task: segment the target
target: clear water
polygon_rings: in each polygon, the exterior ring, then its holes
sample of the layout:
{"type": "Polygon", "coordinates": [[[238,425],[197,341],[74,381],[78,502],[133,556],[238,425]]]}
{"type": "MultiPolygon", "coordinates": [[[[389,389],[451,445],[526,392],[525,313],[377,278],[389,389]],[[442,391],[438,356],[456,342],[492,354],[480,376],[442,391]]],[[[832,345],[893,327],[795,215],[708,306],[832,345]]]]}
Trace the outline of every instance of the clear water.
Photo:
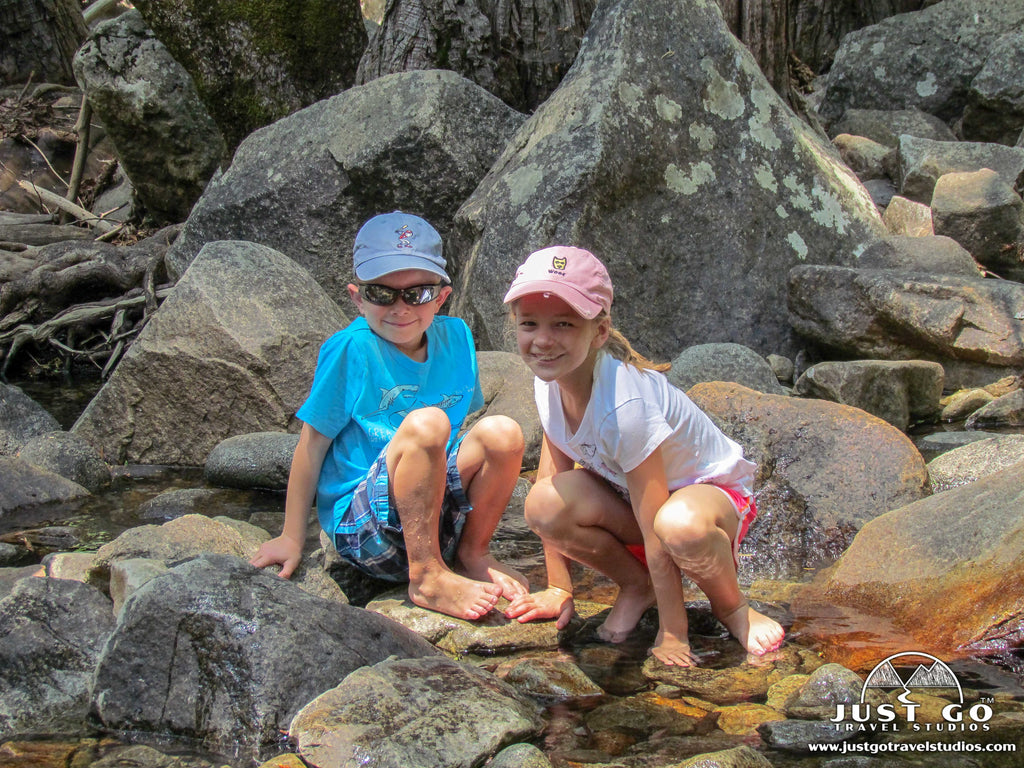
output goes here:
{"type": "MultiPolygon", "coordinates": [[[[170,489],[207,488],[200,468],[129,466],[118,468],[110,490],[70,504],[42,506],[0,518],[0,537],[15,532],[57,526],[72,528],[79,549],[94,550],[128,528],[163,521],[140,518],[139,509],[146,501],[170,489]]],[[[796,626],[789,634],[789,642],[805,645],[817,642],[815,649],[827,660],[834,660],[865,672],[883,656],[879,651],[900,634],[880,617],[843,615],[810,618],[815,632],[796,626]],[[828,638],[827,642],[809,640],[810,636],[828,638]]],[[[611,695],[627,695],[647,687],[639,671],[653,636],[653,628],[647,635],[613,650],[601,643],[582,641],[577,647],[563,649],[611,695]]],[[[958,659],[949,663],[963,685],[1024,700],[1024,654],[1010,651],[990,656],[958,659]]],[[[505,517],[492,545],[496,556],[527,574],[534,584],[544,583],[543,558],[540,544],[520,518],[505,517]]],[[[277,534],[283,521],[283,492],[219,491],[217,513],[248,521],[277,534]]],[[[582,708],[595,703],[569,703],[553,704],[547,711],[548,727],[541,747],[553,755],[576,754],[584,758],[593,745],[577,737],[582,708]]],[[[52,413],[64,428],[69,428],[94,392],[95,382],[80,386],[58,386],[44,382],[23,382],[17,384],[52,413]]],[[[584,573],[577,593],[582,598],[610,604],[615,594],[614,586],[599,576],[584,573]]],[[[775,765],[811,767],[819,764],[816,758],[801,758],[772,752],[769,756],[775,765]]],[[[200,756],[200,752],[170,743],[150,742],[164,752],[200,756]]],[[[218,758],[239,768],[255,765],[251,757],[223,755],[218,758]]],[[[793,592],[784,584],[774,584],[770,590],[779,595],[793,592]]],[[[919,429],[914,437],[921,437],[927,431],[919,429]]],[[[735,663],[726,657],[718,663],[735,663]]],[[[770,600],[771,595],[751,595],[770,600]]]]}

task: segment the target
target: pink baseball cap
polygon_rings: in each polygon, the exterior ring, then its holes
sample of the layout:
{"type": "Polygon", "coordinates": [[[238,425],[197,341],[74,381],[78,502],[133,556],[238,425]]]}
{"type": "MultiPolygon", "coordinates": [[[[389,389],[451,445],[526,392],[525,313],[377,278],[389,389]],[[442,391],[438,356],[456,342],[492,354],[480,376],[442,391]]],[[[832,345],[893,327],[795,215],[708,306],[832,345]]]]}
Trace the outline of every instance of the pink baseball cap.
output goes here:
{"type": "Polygon", "coordinates": [[[563,246],[552,246],[532,253],[518,269],[515,277],[503,300],[506,304],[529,294],[544,293],[552,294],[562,299],[584,318],[593,319],[603,310],[609,313],[613,298],[612,284],[606,268],[598,258],[588,251],[579,248],[563,246]]]}

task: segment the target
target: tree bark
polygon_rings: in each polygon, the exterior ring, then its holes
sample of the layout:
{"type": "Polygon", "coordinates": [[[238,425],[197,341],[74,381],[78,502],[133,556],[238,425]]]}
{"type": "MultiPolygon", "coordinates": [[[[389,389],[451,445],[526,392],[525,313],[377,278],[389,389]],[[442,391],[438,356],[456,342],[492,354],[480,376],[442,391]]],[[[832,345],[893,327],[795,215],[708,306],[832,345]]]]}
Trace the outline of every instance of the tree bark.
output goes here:
{"type": "Polygon", "coordinates": [[[88,33],[79,2],[75,0],[0,0],[0,80],[7,84],[31,81],[75,85],[75,80],[71,65],[72,58],[88,33]]]}

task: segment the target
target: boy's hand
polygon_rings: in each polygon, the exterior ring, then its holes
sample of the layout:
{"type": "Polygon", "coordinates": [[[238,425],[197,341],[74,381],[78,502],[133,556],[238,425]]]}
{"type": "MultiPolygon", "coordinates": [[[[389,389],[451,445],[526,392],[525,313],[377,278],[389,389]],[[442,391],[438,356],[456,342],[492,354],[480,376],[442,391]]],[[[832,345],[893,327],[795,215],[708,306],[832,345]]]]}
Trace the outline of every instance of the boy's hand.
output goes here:
{"type": "Polygon", "coordinates": [[[283,535],[262,544],[256,554],[249,563],[258,568],[263,568],[269,565],[280,564],[281,569],[278,575],[286,579],[290,577],[300,563],[302,554],[302,544],[289,537],[283,535]]]}
{"type": "Polygon", "coordinates": [[[520,622],[526,622],[539,619],[557,619],[556,628],[560,630],[567,626],[574,612],[574,602],[572,594],[559,588],[550,587],[542,591],[521,595],[512,600],[506,610],[505,615],[509,618],[516,618],[520,622]]]}

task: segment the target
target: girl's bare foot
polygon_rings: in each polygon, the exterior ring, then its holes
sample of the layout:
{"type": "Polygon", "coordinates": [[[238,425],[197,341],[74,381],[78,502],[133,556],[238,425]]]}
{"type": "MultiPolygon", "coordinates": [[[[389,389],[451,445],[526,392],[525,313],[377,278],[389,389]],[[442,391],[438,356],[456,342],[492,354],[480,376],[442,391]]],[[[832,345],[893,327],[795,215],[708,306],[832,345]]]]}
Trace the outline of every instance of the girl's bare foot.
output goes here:
{"type": "Polygon", "coordinates": [[[785,633],[781,625],[777,622],[751,608],[745,599],[737,608],[720,618],[722,622],[737,639],[749,654],[761,655],[775,650],[781,646],[785,633]]]}
{"type": "Polygon", "coordinates": [[[440,612],[460,619],[473,620],[479,619],[493,609],[501,594],[501,588],[494,583],[478,581],[464,577],[449,570],[438,569],[431,571],[416,582],[410,582],[408,593],[413,603],[423,608],[440,612]]]}
{"type": "Polygon", "coordinates": [[[643,615],[656,601],[652,586],[648,580],[641,588],[621,587],[617,598],[606,620],[597,630],[598,637],[607,642],[616,644],[624,642],[632,632],[643,615]]]}
{"type": "Polygon", "coordinates": [[[462,562],[461,572],[468,578],[482,582],[487,581],[492,583],[500,588],[500,595],[510,601],[529,592],[529,584],[527,579],[516,570],[502,563],[489,554],[472,563],[462,562]]]}
{"type": "Polygon", "coordinates": [[[650,652],[665,665],[684,667],[692,667],[699,666],[699,661],[688,642],[665,634],[660,629],[655,643],[650,652]]]}

